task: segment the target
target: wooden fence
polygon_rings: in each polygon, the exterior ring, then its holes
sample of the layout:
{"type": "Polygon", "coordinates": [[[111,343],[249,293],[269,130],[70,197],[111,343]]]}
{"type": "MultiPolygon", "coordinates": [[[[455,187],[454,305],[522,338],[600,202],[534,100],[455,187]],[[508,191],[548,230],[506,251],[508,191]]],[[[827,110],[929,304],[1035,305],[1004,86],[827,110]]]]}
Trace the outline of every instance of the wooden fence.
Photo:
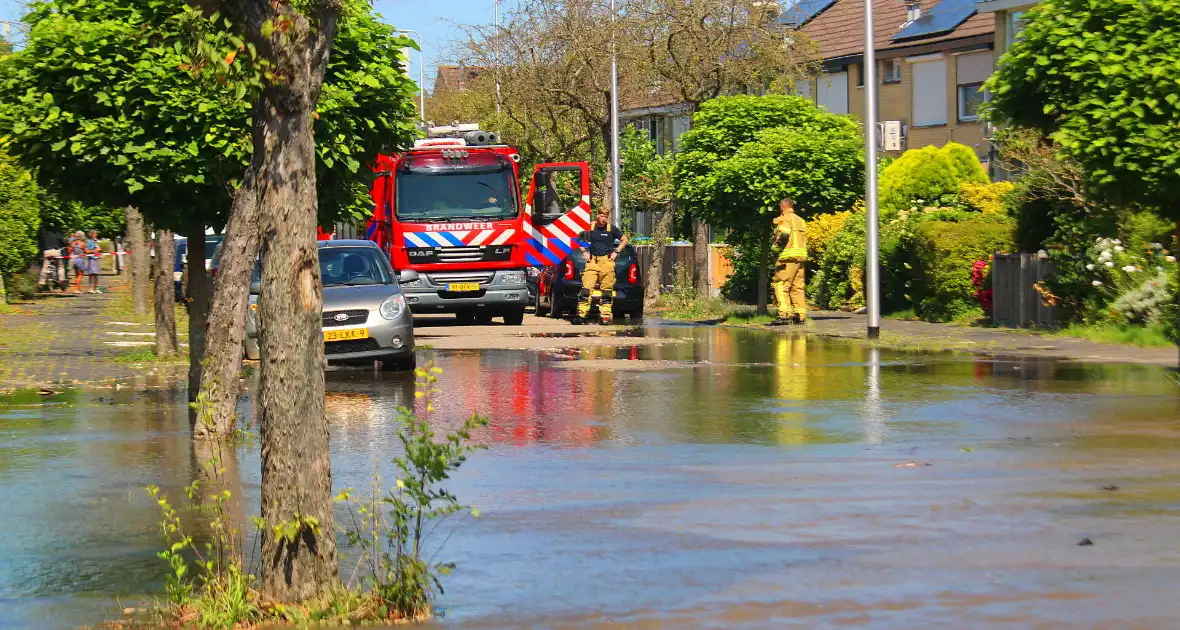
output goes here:
{"type": "Polygon", "coordinates": [[[1056,271],[1053,263],[1045,254],[1019,253],[1012,254],[995,253],[992,272],[993,304],[992,318],[994,325],[1017,328],[1034,327],[1045,328],[1054,326],[1058,320],[1058,309],[1043,297],[1037,289],[1037,284],[1051,276],[1056,271]]]}

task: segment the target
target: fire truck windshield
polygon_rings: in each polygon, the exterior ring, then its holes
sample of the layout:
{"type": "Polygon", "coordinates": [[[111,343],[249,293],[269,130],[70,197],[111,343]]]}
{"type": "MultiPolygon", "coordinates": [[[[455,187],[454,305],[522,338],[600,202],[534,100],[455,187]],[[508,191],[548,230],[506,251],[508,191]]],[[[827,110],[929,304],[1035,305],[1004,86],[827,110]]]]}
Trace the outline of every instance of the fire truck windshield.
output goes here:
{"type": "Polygon", "coordinates": [[[395,186],[396,195],[395,212],[398,220],[427,222],[436,221],[478,220],[487,221],[512,219],[518,215],[514,186],[514,176],[511,165],[490,165],[444,168],[435,167],[398,169],[395,186]]]}

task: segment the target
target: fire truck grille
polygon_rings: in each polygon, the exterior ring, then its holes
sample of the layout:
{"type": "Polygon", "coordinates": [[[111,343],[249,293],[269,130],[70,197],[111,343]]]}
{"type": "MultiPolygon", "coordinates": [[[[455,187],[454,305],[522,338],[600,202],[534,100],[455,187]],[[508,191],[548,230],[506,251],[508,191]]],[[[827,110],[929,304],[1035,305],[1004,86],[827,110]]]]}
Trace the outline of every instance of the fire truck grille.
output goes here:
{"type": "Polygon", "coordinates": [[[443,272],[441,273],[431,273],[427,274],[431,282],[436,285],[445,285],[449,283],[457,283],[464,282],[469,283],[474,282],[484,285],[491,283],[494,277],[494,272],[443,272]]]}
{"type": "Polygon", "coordinates": [[[472,247],[441,247],[436,250],[436,256],[440,262],[478,262],[483,260],[484,254],[482,249],[477,246],[472,247]]]}

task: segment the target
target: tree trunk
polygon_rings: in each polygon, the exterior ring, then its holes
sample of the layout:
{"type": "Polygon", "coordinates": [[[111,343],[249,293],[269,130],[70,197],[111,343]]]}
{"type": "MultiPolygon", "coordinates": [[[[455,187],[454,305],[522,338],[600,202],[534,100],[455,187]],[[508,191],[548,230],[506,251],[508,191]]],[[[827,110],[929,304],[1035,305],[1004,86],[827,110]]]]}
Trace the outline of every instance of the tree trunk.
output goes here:
{"type": "Polygon", "coordinates": [[[155,353],[157,357],[168,357],[177,353],[178,347],[176,334],[174,284],[175,244],[172,232],[167,230],[157,230],[154,266],[154,293],[153,302],[155,317],[155,353]]]}
{"type": "Polygon", "coordinates": [[[757,314],[768,314],[768,298],[769,270],[771,247],[771,230],[764,229],[762,235],[759,250],[759,264],[758,279],[757,302],[757,314]]]}
{"type": "Polygon", "coordinates": [[[261,292],[258,309],[262,360],[258,401],[261,430],[261,519],[261,588],[267,600],[283,603],[301,602],[320,596],[337,585],[337,565],[328,426],[324,410],[324,368],[322,327],[322,292],[316,237],[317,215],[316,163],[313,130],[315,107],[337,25],[339,4],[313,0],[307,12],[315,16],[314,24],[288,4],[257,0],[244,2],[252,40],[279,80],[264,88],[255,106],[254,157],[261,249],[261,292]],[[289,538],[274,533],[280,524],[294,525],[297,533],[289,538]],[[263,29],[267,21],[287,23],[286,29],[263,29]]]}
{"type": "Polygon", "coordinates": [[[247,310],[249,281],[258,249],[257,207],[253,171],[248,169],[241,186],[235,194],[222,248],[217,280],[213,288],[212,308],[209,318],[210,334],[206,340],[204,366],[201,376],[201,391],[206,394],[207,403],[193,429],[195,439],[215,439],[231,435],[235,429],[245,319],[247,310]]]}
{"type": "Polygon", "coordinates": [[[205,228],[202,221],[198,221],[189,227],[187,235],[186,296],[186,304],[189,317],[189,350],[188,395],[189,402],[195,401],[201,382],[202,363],[206,344],[207,323],[210,307],[210,291],[209,280],[205,265],[206,250],[205,237],[205,228]]]}
{"type": "Polygon", "coordinates": [[[128,266],[131,280],[130,285],[134,315],[141,317],[148,315],[148,306],[151,281],[150,249],[143,217],[137,208],[129,206],[125,208],[127,246],[130,250],[130,262],[128,266]]]}
{"type": "Polygon", "coordinates": [[[709,240],[707,223],[694,219],[693,224],[694,248],[694,261],[696,292],[699,298],[706,298],[710,296],[711,280],[709,273],[709,240]]]}
{"type": "Polygon", "coordinates": [[[672,231],[675,212],[674,202],[669,202],[656,218],[653,237],[653,248],[651,262],[646,278],[645,305],[650,306],[654,304],[661,294],[663,277],[662,272],[667,239],[672,231]]]}

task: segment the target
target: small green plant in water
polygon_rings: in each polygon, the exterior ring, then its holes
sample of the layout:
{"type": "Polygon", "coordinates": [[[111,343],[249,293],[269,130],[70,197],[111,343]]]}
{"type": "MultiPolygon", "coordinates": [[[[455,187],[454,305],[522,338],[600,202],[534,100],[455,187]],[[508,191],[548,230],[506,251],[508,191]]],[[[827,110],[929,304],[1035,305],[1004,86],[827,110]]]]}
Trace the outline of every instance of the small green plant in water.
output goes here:
{"type": "Polygon", "coordinates": [[[244,570],[242,534],[229,515],[230,491],[223,487],[224,472],[216,455],[204,466],[211,483],[207,492],[199,479],[184,488],[193,513],[207,519],[205,542],[199,545],[185,528],[177,511],[156,485],[147,487],[147,492],[157,504],[161,513],[161,530],[167,546],[157,554],[170,568],[164,584],[168,604],[158,612],[169,623],[207,628],[229,628],[258,621],[263,616],[252,588],[255,578],[244,570]]]}
{"type": "MultiPolygon", "coordinates": [[[[351,489],[340,492],[338,500],[348,503],[354,527],[348,533],[349,542],[362,548],[357,570],[364,569],[361,580],[368,583],[379,601],[378,617],[420,620],[429,616],[435,595],[443,592],[440,577],[454,569],[453,564],[436,562],[425,547],[426,538],[447,517],[470,508],[460,504],[456,496],[440,485],[465,462],[469,453],[484,447],[471,444],[471,432],[487,423],[487,419],[475,413],[457,429],[439,437],[431,426],[439,394],[438,377],[442,372],[432,361],[415,371],[416,383],[415,399],[422,413],[403,407],[398,410],[403,422],[397,434],[405,453],[392,459],[398,474],[393,488],[382,489],[380,477],[375,475],[372,499],[366,502],[355,501],[351,489]]],[[[478,510],[470,510],[477,517],[478,510]]]]}

